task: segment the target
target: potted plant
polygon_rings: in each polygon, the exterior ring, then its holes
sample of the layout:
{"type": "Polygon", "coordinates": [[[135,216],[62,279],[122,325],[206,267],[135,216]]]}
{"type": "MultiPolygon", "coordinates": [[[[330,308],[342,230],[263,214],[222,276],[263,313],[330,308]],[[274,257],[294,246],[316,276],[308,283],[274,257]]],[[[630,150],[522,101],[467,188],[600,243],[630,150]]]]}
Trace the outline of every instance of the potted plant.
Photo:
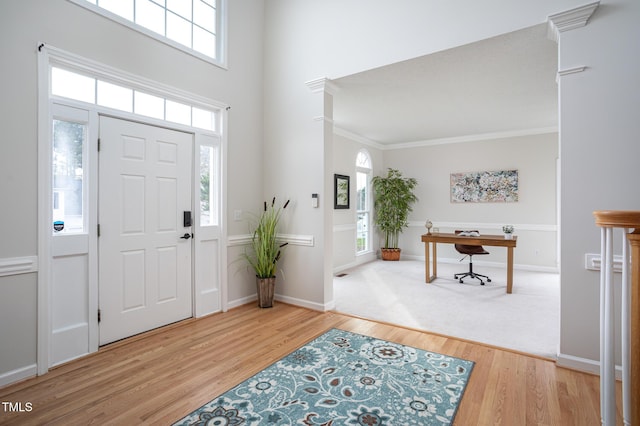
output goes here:
{"type": "Polygon", "coordinates": [[[414,178],[403,178],[401,172],[395,169],[389,168],[386,177],[375,176],[372,180],[372,187],[374,196],[375,224],[384,235],[385,243],[381,251],[383,260],[399,260],[401,251],[398,247],[399,233],[408,226],[408,215],[412,210],[412,204],[418,200],[413,191],[418,181],[414,178]]]}
{"type": "Polygon", "coordinates": [[[258,297],[258,306],[262,308],[272,307],[273,305],[277,264],[281,255],[281,249],[289,243],[280,243],[277,239],[278,227],[282,212],[289,205],[289,200],[281,207],[275,207],[275,196],[269,206],[265,200],[262,213],[258,217],[252,234],[249,252],[244,252],[244,257],[255,272],[258,297]]]}
{"type": "Polygon", "coordinates": [[[512,239],[513,237],[514,228],[513,225],[504,225],[502,228],[504,235],[505,239],[512,239]]]}

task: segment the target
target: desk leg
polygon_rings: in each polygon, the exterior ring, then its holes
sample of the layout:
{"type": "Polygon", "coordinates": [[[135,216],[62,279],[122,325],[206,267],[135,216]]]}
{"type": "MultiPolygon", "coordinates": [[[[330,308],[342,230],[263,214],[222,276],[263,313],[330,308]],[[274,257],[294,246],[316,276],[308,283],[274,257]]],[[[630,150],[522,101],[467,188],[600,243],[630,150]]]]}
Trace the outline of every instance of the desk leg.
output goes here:
{"type": "Polygon", "coordinates": [[[437,276],[437,248],[436,242],[432,242],[433,262],[433,275],[431,278],[431,280],[435,279],[437,276]]]}
{"type": "Polygon", "coordinates": [[[508,247],[507,260],[507,293],[510,294],[512,293],[513,281],[513,247],[508,247]]]}
{"type": "Polygon", "coordinates": [[[428,243],[430,242],[425,242],[425,282],[428,283],[432,282],[437,276],[437,260],[436,243],[434,242],[428,243]],[[431,267],[430,245],[431,243],[431,251],[433,251],[433,276],[430,272],[431,267]]]}
{"type": "Polygon", "coordinates": [[[425,242],[425,280],[426,284],[431,282],[430,277],[430,253],[429,242],[425,242]]]}

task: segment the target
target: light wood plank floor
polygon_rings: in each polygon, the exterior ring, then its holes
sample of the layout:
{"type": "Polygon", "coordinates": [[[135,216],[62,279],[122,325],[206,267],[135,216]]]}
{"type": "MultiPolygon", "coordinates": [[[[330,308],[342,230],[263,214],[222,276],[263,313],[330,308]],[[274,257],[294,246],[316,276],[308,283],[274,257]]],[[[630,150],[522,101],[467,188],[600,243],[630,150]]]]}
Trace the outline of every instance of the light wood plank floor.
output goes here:
{"type": "Polygon", "coordinates": [[[322,313],[279,303],[271,309],[258,309],[253,304],[197,320],[189,320],[147,333],[101,348],[99,352],[51,370],[48,374],[0,389],[0,401],[31,403],[31,412],[7,413],[0,406],[0,424],[46,424],[73,425],[100,424],[170,424],[309,341],[333,327],[475,361],[475,366],[455,420],[455,425],[599,425],[599,382],[596,376],[559,368],[550,361],[449,338],[332,313],[322,313]]]}

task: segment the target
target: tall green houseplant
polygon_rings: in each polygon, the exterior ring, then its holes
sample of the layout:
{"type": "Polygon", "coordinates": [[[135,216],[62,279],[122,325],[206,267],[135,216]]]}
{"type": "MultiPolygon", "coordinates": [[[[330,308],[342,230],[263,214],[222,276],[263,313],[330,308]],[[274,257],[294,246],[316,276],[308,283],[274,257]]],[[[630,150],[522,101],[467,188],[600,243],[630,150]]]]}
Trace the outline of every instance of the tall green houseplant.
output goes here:
{"type": "Polygon", "coordinates": [[[414,178],[404,178],[399,170],[389,168],[388,173],[386,177],[376,176],[372,179],[372,186],[374,197],[375,223],[378,228],[384,235],[385,244],[382,249],[383,259],[388,260],[399,260],[400,250],[398,247],[399,235],[408,225],[408,216],[412,209],[412,204],[418,200],[413,191],[417,185],[417,180],[414,178]]]}
{"type": "Polygon", "coordinates": [[[289,243],[279,243],[277,239],[278,228],[282,212],[288,205],[289,200],[281,207],[275,205],[275,196],[269,206],[265,200],[263,211],[258,217],[252,235],[250,243],[250,250],[244,253],[243,256],[255,272],[257,285],[258,301],[260,307],[271,307],[273,303],[277,263],[280,259],[281,253],[281,249],[289,243]]]}

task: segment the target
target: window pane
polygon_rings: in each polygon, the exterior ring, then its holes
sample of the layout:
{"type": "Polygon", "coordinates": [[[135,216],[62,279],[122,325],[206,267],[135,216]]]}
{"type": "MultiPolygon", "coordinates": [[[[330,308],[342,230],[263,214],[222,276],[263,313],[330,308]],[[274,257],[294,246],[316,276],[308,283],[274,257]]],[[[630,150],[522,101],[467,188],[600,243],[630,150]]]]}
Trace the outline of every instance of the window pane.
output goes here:
{"type": "Polygon", "coordinates": [[[368,240],[369,233],[368,226],[369,220],[368,218],[369,214],[365,212],[361,213],[358,213],[357,224],[357,241],[356,245],[357,253],[368,249],[369,245],[368,240]]]}
{"type": "Polygon", "coordinates": [[[162,35],[165,35],[165,10],[160,6],[148,0],[136,0],[136,23],[150,30],[162,35]]]}
{"type": "Polygon", "coordinates": [[[98,80],[98,99],[97,104],[103,106],[129,112],[132,112],[133,108],[132,101],[133,103],[133,90],[117,85],[98,80]]]}
{"type": "Polygon", "coordinates": [[[189,20],[193,19],[192,18],[192,0],[167,0],[167,9],[174,12],[179,15],[189,20]]]}
{"type": "Polygon", "coordinates": [[[86,136],[86,125],[65,121],[53,120],[53,151],[52,156],[53,168],[53,224],[55,233],[76,233],[84,231],[83,210],[83,149],[86,136]]]}
{"type": "Polygon", "coordinates": [[[216,53],[216,36],[204,30],[197,26],[193,26],[193,49],[198,52],[202,53],[210,57],[215,57],[216,53]]]}
{"type": "Polygon", "coordinates": [[[194,11],[193,22],[211,33],[215,33],[216,29],[216,16],[215,9],[204,2],[200,0],[194,0],[194,11]]]}
{"type": "Polygon", "coordinates": [[[133,21],[133,0],[98,0],[98,6],[107,10],[111,12],[128,20],[133,21]]]}
{"type": "Polygon", "coordinates": [[[356,210],[360,211],[363,210],[367,210],[367,174],[358,172],[356,175],[357,177],[357,191],[356,210]]]}
{"type": "MultiPolygon", "coordinates": [[[[219,15],[220,8],[226,4],[226,0],[221,1],[215,0],[86,0],[86,2],[96,5],[99,13],[131,28],[138,31],[143,27],[158,35],[148,34],[158,39],[170,39],[186,47],[185,51],[192,54],[194,50],[216,60],[218,37],[224,37],[224,33],[218,34],[220,20],[224,19],[224,15],[219,15]],[[114,19],[114,15],[138,25],[133,25],[124,22],[120,19],[114,19]],[[195,36],[194,32],[199,32],[195,36]]],[[[94,7],[90,9],[96,11],[94,7]]]]}
{"type": "Polygon", "coordinates": [[[364,152],[359,152],[357,156],[356,162],[356,166],[364,168],[371,168],[371,164],[369,156],[364,152]]]}
{"type": "Polygon", "coordinates": [[[192,25],[189,21],[187,21],[172,13],[167,13],[167,26],[166,35],[168,38],[188,47],[192,47],[191,39],[191,35],[192,25]]]}
{"type": "Polygon", "coordinates": [[[95,103],[95,79],[58,68],[52,67],[51,71],[52,85],[52,94],[90,103],[95,103]]]}
{"type": "Polygon", "coordinates": [[[212,163],[213,165],[213,147],[207,146],[201,146],[200,149],[200,226],[208,226],[213,224],[211,214],[212,187],[211,176],[213,176],[212,163]]]}
{"type": "Polygon", "coordinates": [[[193,107],[192,113],[193,115],[193,121],[192,123],[193,127],[196,127],[209,130],[215,130],[215,115],[213,112],[193,107]]]}
{"type": "Polygon", "coordinates": [[[166,120],[178,123],[187,125],[191,125],[191,107],[187,105],[172,101],[166,99],[166,120]]]}
{"type": "Polygon", "coordinates": [[[134,113],[160,119],[164,119],[164,98],[159,97],[136,91],[134,93],[134,113]]]}

